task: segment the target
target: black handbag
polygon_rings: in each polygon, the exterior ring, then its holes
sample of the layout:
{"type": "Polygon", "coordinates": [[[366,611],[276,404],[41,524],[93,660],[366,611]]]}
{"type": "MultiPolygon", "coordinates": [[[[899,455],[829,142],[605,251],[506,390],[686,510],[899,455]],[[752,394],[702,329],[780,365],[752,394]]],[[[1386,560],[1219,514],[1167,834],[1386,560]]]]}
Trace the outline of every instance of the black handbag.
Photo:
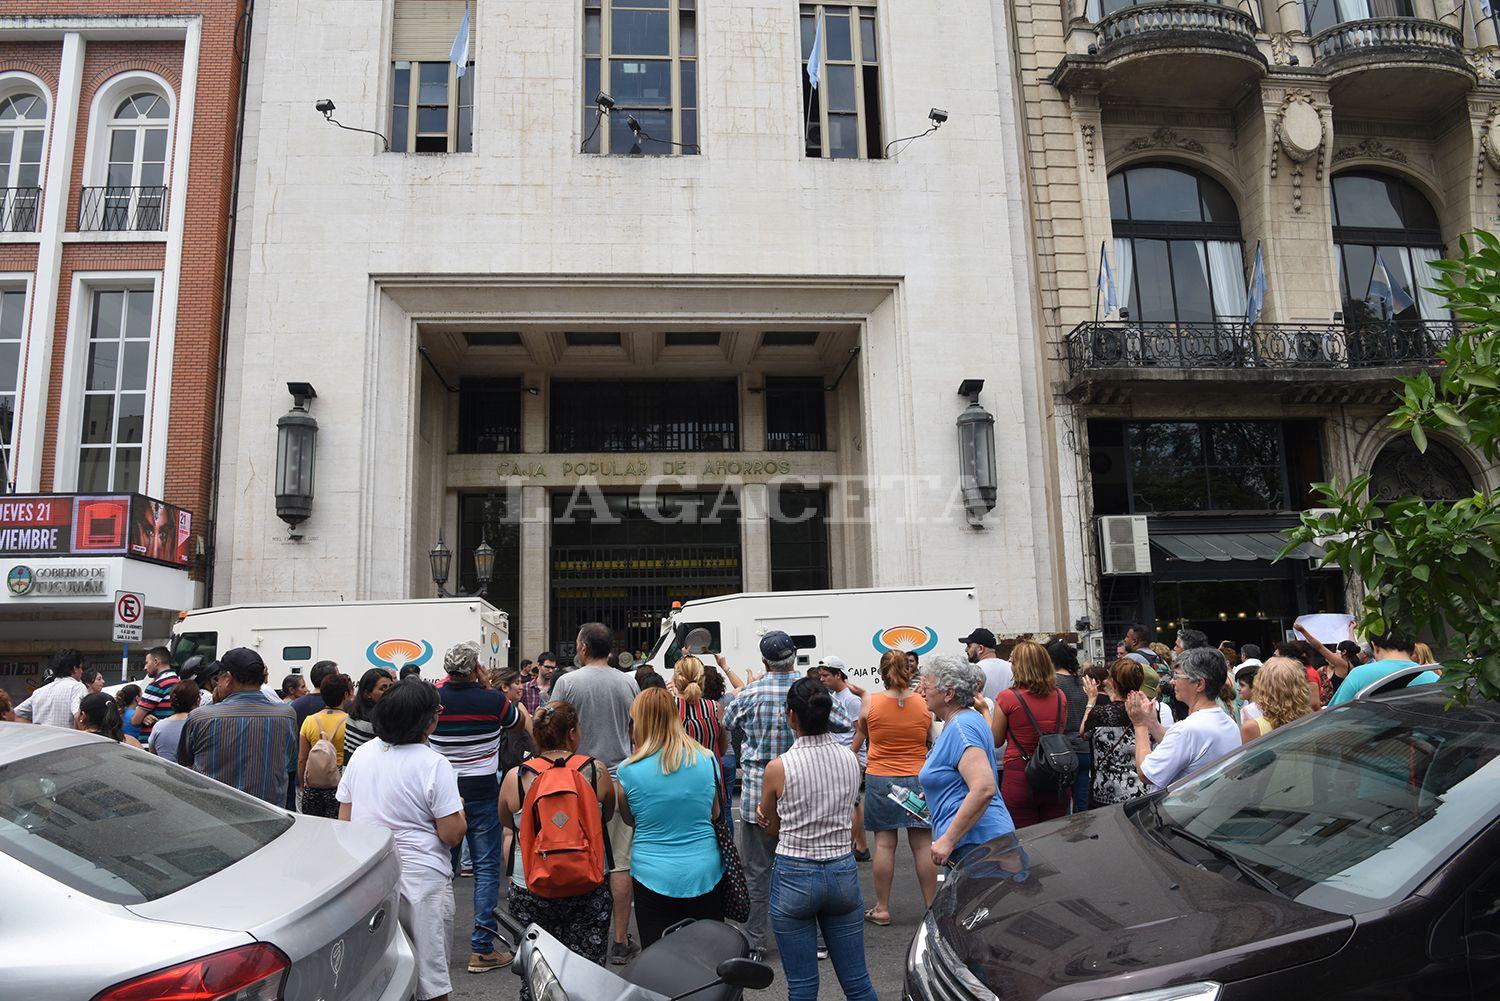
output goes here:
{"type": "Polygon", "coordinates": [[[712,821],[720,852],[723,871],[720,886],[723,907],[726,918],[739,922],[748,922],[750,914],[750,900],[741,858],[727,822],[725,800],[722,794],[722,770],[715,759],[715,802],[721,804],[720,815],[712,821]]]}
{"type": "Polygon", "coordinates": [[[1078,756],[1063,731],[1066,727],[1066,713],[1064,697],[1061,691],[1056,692],[1059,704],[1056,733],[1044,733],[1021,692],[1016,691],[1017,699],[1038,735],[1038,740],[1031,756],[1020,753],[1025,766],[1025,775],[1034,795],[1041,797],[1055,797],[1057,801],[1064,801],[1071,793],[1079,768],[1078,756]]]}

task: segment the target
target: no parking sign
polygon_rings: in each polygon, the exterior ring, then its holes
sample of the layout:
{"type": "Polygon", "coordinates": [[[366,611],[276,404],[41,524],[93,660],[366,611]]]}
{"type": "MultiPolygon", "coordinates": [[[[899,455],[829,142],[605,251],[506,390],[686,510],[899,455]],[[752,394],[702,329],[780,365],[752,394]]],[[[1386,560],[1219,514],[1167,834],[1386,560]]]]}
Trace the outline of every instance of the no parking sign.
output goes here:
{"type": "Polygon", "coordinates": [[[143,638],[145,602],[143,593],[124,591],[116,591],[115,595],[114,608],[113,641],[117,643],[141,643],[143,638]]]}

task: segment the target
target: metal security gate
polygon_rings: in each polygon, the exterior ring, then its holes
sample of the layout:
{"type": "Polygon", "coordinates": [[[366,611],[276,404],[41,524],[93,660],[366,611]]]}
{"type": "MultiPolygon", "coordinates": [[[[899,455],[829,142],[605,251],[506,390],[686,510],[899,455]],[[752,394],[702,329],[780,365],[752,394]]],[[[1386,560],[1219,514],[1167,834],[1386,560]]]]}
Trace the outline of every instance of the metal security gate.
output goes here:
{"type": "Polygon", "coordinates": [[[650,650],[659,634],[660,620],[673,602],[742,591],[742,568],[738,503],[731,491],[720,494],[671,494],[656,498],[609,494],[591,508],[580,507],[564,493],[553,497],[553,544],[550,556],[550,647],[566,660],[572,659],[578,626],[589,621],[601,621],[615,630],[616,650],[638,654],[650,650]]]}

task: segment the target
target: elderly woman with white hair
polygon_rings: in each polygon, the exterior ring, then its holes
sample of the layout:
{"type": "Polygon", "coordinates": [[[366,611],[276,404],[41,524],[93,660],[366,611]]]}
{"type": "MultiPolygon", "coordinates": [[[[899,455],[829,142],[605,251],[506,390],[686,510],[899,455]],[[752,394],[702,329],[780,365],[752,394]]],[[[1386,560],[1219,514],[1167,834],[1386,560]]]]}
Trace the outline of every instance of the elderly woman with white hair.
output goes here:
{"type": "Polygon", "coordinates": [[[976,695],[982,690],[986,678],[977,667],[954,655],[937,655],[921,664],[919,692],[943,727],[918,777],[927,798],[933,832],[932,855],[936,866],[960,861],[969,850],[1016,830],[998,790],[994,740],[989,724],[974,707],[976,695]]]}

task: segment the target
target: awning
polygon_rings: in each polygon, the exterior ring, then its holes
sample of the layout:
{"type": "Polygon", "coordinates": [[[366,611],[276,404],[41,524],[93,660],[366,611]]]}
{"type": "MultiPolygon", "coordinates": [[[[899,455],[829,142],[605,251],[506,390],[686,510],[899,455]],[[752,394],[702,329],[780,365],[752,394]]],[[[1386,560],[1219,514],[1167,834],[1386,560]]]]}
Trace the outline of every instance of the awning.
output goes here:
{"type": "MultiPolygon", "coordinates": [[[[1206,533],[1173,535],[1151,534],[1150,543],[1165,553],[1169,558],[1190,562],[1271,561],[1279,555],[1287,540],[1278,532],[1239,532],[1235,533],[1206,533]]],[[[1294,559],[1315,560],[1323,558],[1324,554],[1320,547],[1310,543],[1302,543],[1287,556],[1294,559]]]]}

